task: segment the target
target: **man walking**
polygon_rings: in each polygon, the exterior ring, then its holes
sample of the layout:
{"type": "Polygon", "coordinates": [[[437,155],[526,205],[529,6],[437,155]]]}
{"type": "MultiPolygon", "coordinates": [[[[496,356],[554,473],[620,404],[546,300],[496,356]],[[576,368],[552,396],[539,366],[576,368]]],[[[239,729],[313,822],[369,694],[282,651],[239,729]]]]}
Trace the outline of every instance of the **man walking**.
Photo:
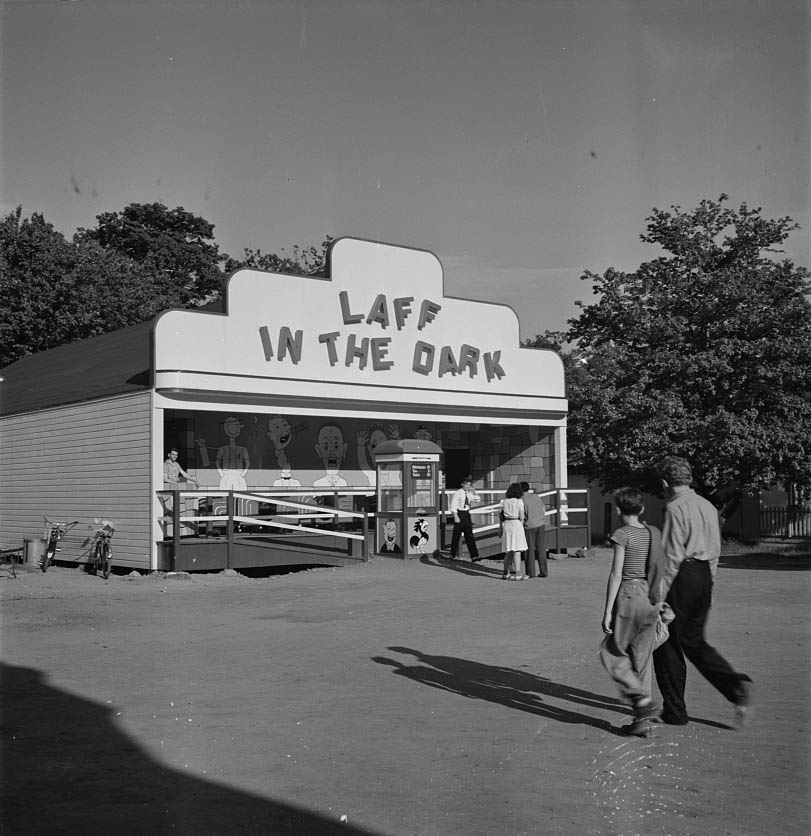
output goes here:
{"type": "Polygon", "coordinates": [[[530,578],[540,577],[545,579],[548,575],[545,545],[545,505],[541,497],[533,491],[529,483],[522,481],[523,499],[527,514],[524,524],[528,548],[525,561],[526,570],[530,578]]]}
{"type": "Polygon", "coordinates": [[[710,609],[714,580],[721,549],[721,538],[718,513],[714,505],[691,490],[692,474],[690,463],[681,457],[667,456],[659,464],[657,469],[669,496],[662,534],[666,563],[662,589],[675,614],[675,620],[669,625],[670,638],[654,652],[654,667],[657,681],[663,700],[662,722],[674,725],[687,725],[688,717],[684,695],[686,680],[685,655],[714,687],[735,706],[735,724],[739,729],[745,721],[750,701],[751,680],[747,675],[738,673],[729,664],[706,640],[705,627],[710,609]]]}
{"type": "Polygon", "coordinates": [[[462,480],[460,488],[452,495],[450,510],[453,515],[454,523],[450,548],[451,559],[457,559],[460,539],[463,534],[471,562],[477,560],[479,555],[473,531],[470,512],[471,504],[479,501],[479,497],[472,488],[472,476],[467,476],[462,480]]]}

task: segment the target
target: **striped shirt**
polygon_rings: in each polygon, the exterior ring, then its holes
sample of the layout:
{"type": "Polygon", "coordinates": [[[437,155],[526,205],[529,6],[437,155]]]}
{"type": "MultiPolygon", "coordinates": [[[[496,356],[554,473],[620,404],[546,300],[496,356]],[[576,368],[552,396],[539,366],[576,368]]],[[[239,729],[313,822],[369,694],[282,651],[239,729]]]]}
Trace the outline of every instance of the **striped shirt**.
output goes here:
{"type": "Polygon", "coordinates": [[[610,538],[611,542],[625,548],[624,560],[622,572],[622,579],[644,579],[647,575],[647,563],[651,540],[651,535],[648,528],[625,525],[615,531],[610,538]]]}

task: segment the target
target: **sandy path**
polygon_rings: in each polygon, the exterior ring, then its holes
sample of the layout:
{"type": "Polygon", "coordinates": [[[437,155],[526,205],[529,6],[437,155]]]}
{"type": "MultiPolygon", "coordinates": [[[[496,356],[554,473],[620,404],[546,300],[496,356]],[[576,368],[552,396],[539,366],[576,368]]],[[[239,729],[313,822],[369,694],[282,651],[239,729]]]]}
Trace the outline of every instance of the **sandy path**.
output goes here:
{"type": "Polygon", "coordinates": [[[219,575],[179,579],[115,576],[108,581],[59,567],[2,579],[3,834],[83,833],[266,834],[374,833],[401,836],[526,834],[684,836],[791,836],[809,833],[810,559],[729,558],[720,570],[709,638],[757,685],[758,714],[743,733],[730,730],[731,708],[691,669],[688,682],[689,727],[661,727],[650,741],[625,738],[616,729],[628,719],[596,657],[608,552],[550,563],[550,579],[501,583],[497,563],[445,565],[377,559],[366,565],[253,580],[219,575]]]}

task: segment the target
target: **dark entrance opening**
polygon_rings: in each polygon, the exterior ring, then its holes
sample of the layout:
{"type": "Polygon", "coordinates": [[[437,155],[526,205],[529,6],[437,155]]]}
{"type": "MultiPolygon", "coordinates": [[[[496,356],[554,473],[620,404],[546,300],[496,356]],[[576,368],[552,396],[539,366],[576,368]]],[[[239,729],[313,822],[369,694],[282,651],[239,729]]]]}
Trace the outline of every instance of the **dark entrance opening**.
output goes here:
{"type": "Polygon", "coordinates": [[[470,457],[470,450],[466,448],[462,449],[452,449],[444,449],[445,479],[445,488],[453,490],[460,487],[461,481],[464,477],[471,474],[470,457]]]}

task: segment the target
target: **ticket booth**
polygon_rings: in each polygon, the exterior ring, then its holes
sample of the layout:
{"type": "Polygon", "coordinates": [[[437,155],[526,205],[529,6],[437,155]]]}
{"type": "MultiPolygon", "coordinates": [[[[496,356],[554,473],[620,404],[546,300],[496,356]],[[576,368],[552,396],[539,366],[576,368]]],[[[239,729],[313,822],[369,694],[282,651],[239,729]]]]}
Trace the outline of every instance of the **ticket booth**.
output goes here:
{"type": "Polygon", "coordinates": [[[431,441],[415,439],[394,439],[379,444],[375,451],[377,486],[377,510],[375,528],[375,553],[379,555],[395,555],[405,558],[436,554],[440,547],[439,530],[440,514],[439,469],[442,449],[431,441]]]}

